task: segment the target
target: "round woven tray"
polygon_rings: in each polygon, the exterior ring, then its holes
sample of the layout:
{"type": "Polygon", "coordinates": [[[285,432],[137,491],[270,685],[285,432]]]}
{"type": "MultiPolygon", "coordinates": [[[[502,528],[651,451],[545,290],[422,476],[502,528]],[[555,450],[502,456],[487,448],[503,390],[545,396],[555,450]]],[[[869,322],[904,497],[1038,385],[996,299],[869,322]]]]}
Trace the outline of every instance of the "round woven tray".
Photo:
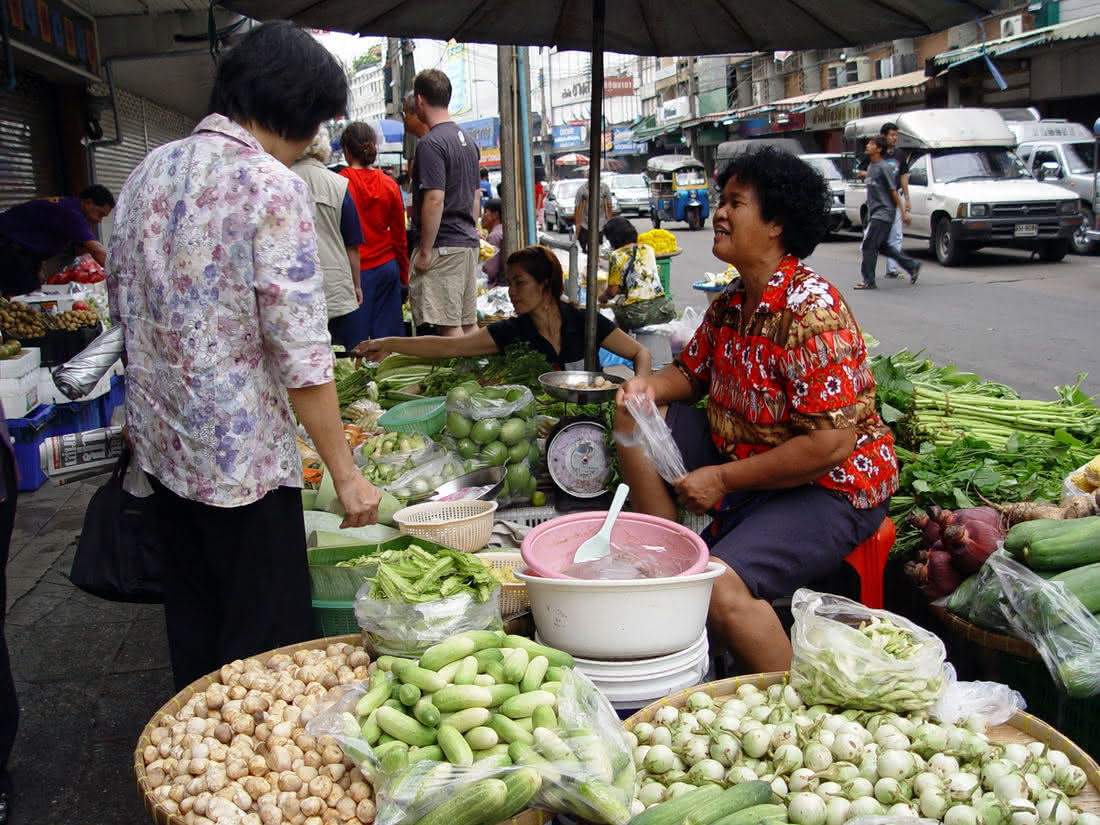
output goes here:
{"type": "MultiPolygon", "coordinates": [[[[1017,712],[1007,723],[990,729],[988,733],[991,740],[1002,743],[1039,741],[1065,752],[1071,762],[1085,771],[1089,783],[1082,793],[1072,799],[1074,805],[1080,810],[1100,814],[1100,765],[1082,749],[1045,722],[1025,712],[1017,712]]],[[[716,699],[723,699],[732,696],[740,685],[750,683],[762,689],[786,679],[787,672],[775,672],[737,677],[704,684],[675,693],[644,708],[625,720],[624,727],[629,731],[639,722],[651,722],[657,710],[663,706],[682,707],[692,693],[702,691],[716,699]]]]}
{"type": "Polygon", "coordinates": [[[948,630],[982,647],[1006,653],[1028,661],[1039,661],[1041,657],[1035,648],[1029,643],[1018,638],[985,630],[955,615],[942,606],[930,605],[931,611],[948,630]]]}
{"type": "MultiPolygon", "coordinates": [[[[196,691],[204,691],[212,683],[218,681],[218,671],[197,679],[186,687],[158,709],[140,735],[134,754],[134,771],[144,806],[157,825],[186,825],[183,816],[170,813],[157,804],[149,784],[142,752],[145,746],[151,744],[151,734],[162,714],[174,714],[187,702],[196,691]]],[[[352,634],[318,639],[279,648],[258,654],[255,658],[265,662],[272,656],[280,653],[290,655],[297,651],[324,648],[331,644],[344,643],[356,646],[362,646],[361,634],[352,634]]],[[[499,825],[543,825],[550,822],[552,815],[544,811],[529,809],[499,825]]]]}

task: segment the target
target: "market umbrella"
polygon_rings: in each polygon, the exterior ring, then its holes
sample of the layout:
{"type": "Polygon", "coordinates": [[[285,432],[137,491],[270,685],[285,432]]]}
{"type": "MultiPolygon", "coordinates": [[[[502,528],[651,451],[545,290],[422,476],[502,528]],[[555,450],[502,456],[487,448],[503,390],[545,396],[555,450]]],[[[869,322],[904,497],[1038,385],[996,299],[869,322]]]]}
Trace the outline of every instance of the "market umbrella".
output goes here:
{"type": "Polygon", "coordinates": [[[577,153],[569,153],[556,158],[554,162],[558,166],[566,166],[570,165],[577,166],[586,166],[590,164],[589,157],[577,153]]]}
{"type": "MultiPolygon", "coordinates": [[[[526,3],[510,0],[220,0],[225,7],[255,19],[289,19],[311,27],[363,34],[519,45],[554,46],[561,50],[586,50],[592,52],[592,90],[603,89],[603,57],[605,49],[624,53],[658,55],[690,55],[837,47],[931,34],[988,13],[999,5],[998,0],[695,0],[684,4],[662,0],[567,0],[526,3]]],[[[596,285],[599,256],[589,255],[587,276],[586,369],[596,367],[596,285]]],[[[590,127],[590,155],[599,158],[602,152],[602,129],[590,127]]],[[[589,122],[602,123],[602,95],[593,94],[589,122]]],[[[589,164],[589,192],[599,192],[600,163],[589,164]]],[[[600,198],[589,198],[589,226],[597,226],[600,198]]]]}

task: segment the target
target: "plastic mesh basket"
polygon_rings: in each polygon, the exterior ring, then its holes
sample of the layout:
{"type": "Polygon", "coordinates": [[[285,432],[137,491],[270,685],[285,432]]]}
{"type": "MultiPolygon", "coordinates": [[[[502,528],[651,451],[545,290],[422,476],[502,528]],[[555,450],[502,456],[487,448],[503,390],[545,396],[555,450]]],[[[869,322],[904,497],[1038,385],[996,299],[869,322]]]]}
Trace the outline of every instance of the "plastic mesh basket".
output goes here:
{"type": "MultiPolygon", "coordinates": [[[[530,603],[525,583],[518,581],[513,582],[501,582],[501,614],[503,618],[508,619],[530,610],[530,603]]],[[[519,551],[484,551],[475,556],[491,568],[517,570],[526,566],[519,551]]]]}
{"type": "Polygon", "coordinates": [[[338,635],[356,634],[360,632],[354,609],[354,601],[340,601],[312,600],[315,623],[319,635],[323,637],[338,635]]]}
{"type": "Polygon", "coordinates": [[[387,431],[422,434],[432,436],[440,432],[444,426],[446,414],[444,397],[433,397],[402,402],[384,413],[378,420],[378,425],[387,431]]]}
{"type": "Polygon", "coordinates": [[[394,513],[394,520],[402,532],[432,541],[465,552],[474,552],[484,548],[492,532],[493,515],[497,508],[497,502],[467,500],[452,502],[428,502],[404,508],[394,513]]]}

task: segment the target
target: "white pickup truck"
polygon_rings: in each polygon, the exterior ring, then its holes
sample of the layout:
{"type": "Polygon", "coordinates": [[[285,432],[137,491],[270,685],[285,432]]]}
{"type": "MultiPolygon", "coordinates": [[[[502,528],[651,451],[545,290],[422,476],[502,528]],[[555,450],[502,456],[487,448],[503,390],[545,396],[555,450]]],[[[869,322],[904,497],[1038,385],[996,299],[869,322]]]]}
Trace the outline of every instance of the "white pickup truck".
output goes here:
{"type": "MultiPolygon", "coordinates": [[[[921,110],[852,121],[845,128],[845,137],[858,151],[869,136],[878,134],[883,123],[891,119],[899,128],[898,147],[908,152],[910,173],[911,221],[904,229],[905,237],[927,239],[939,262],[947,267],[961,263],[970,252],[984,246],[1035,249],[1043,261],[1060,261],[1070,249],[1071,240],[1081,221],[1077,199],[1064,188],[1037,181],[1012,150],[1017,141],[999,113],[991,109],[960,108],[921,110]]],[[[845,195],[845,212],[852,225],[861,226],[866,222],[866,185],[861,181],[849,181],[845,195]]]]}

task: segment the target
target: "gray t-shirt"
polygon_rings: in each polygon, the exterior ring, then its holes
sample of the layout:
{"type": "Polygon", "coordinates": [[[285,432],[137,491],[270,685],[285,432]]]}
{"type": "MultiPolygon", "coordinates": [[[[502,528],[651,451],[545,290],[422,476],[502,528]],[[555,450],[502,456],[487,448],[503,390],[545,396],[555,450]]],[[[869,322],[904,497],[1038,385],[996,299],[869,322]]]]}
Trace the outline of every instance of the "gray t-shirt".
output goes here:
{"type": "Polygon", "coordinates": [[[896,190],[895,175],[894,171],[885,161],[881,160],[870,165],[867,172],[867,201],[868,219],[889,222],[894,222],[896,207],[891,193],[896,190]]]}
{"type": "Polygon", "coordinates": [[[414,159],[413,204],[413,221],[419,227],[424,191],[441,189],[444,193],[443,211],[439,230],[435,242],[435,247],[479,247],[472,210],[474,192],[479,192],[479,150],[471,138],[454,122],[450,121],[436,125],[418,142],[414,159]]]}
{"type": "MultiPolygon", "coordinates": [[[[587,179],[577,191],[575,198],[575,206],[580,206],[581,210],[580,221],[580,226],[584,228],[588,227],[588,202],[589,184],[587,179]]],[[[602,231],[608,219],[608,215],[611,193],[607,184],[601,181],[600,187],[601,191],[601,199],[598,229],[602,231]]]]}

